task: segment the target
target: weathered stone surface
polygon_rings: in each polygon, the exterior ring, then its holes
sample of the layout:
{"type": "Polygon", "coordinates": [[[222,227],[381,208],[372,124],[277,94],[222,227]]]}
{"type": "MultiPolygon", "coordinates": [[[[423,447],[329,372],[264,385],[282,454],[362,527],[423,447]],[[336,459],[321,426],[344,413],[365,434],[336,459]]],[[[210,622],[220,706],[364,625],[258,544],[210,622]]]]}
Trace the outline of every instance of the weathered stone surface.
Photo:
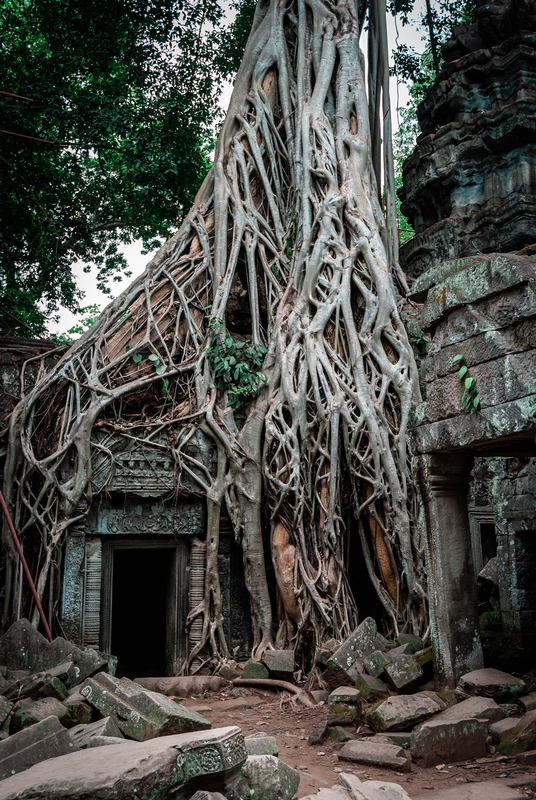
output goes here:
{"type": "Polygon", "coordinates": [[[518,718],[510,717],[506,717],[489,725],[489,732],[494,743],[499,744],[512,733],[518,724],[519,720],[518,718]]]}
{"type": "Polygon", "coordinates": [[[357,675],[363,671],[363,660],[365,656],[369,655],[376,650],[382,650],[387,644],[386,640],[378,633],[376,622],[369,616],[358,627],[335,651],[328,660],[325,677],[331,687],[335,688],[340,685],[354,685],[357,675]]]}
{"type": "Polygon", "coordinates": [[[337,784],[350,790],[352,796],[352,800],[409,800],[409,796],[405,790],[398,784],[379,780],[374,780],[362,782],[358,777],[349,773],[340,773],[337,784]]]}
{"type": "Polygon", "coordinates": [[[295,667],[294,656],[294,650],[267,650],[263,655],[263,662],[273,677],[284,680],[292,681],[295,667]]]}
{"type": "Polygon", "coordinates": [[[379,733],[372,737],[371,737],[370,741],[379,741],[394,744],[400,747],[406,748],[410,748],[411,731],[390,731],[388,732],[379,733]]]}
{"type": "Polygon", "coordinates": [[[195,793],[189,800],[227,800],[221,793],[217,792],[211,792],[200,790],[195,793]]]}
{"type": "Polygon", "coordinates": [[[328,734],[328,727],[327,720],[323,720],[317,724],[311,733],[308,739],[308,745],[317,745],[322,743],[325,739],[328,734]]]}
{"type": "Polygon", "coordinates": [[[413,655],[396,655],[391,657],[390,663],[385,666],[384,673],[387,683],[391,685],[393,689],[401,693],[411,693],[423,681],[424,675],[423,671],[413,655]]]}
{"type": "Polygon", "coordinates": [[[161,677],[153,678],[138,678],[133,681],[148,690],[172,697],[185,697],[202,694],[207,691],[218,691],[228,685],[228,680],[221,676],[196,676],[161,677]]]}
{"type": "Polygon", "coordinates": [[[9,700],[20,700],[25,698],[29,698],[35,700],[45,697],[54,697],[61,701],[67,698],[68,694],[68,690],[59,678],[55,677],[44,672],[42,673],[34,674],[22,681],[16,681],[12,684],[4,691],[3,696],[9,700]]]}
{"type": "Polygon", "coordinates": [[[367,702],[374,703],[389,696],[389,688],[383,681],[376,677],[365,674],[361,674],[356,676],[355,686],[360,692],[362,696],[367,702]]]}
{"type": "Polygon", "coordinates": [[[516,699],[523,692],[525,685],[522,680],[499,670],[490,668],[486,668],[467,673],[461,677],[457,689],[461,696],[475,696],[475,695],[494,698],[498,702],[510,702],[516,699]]]}
{"type": "Polygon", "coordinates": [[[0,780],[28,769],[34,765],[46,760],[55,758],[75,751],[77,747],[66,730],[55,716],[51,716],[5,739],[0,742],[0,780]]]}
{"type": "Polygon", "coordinates": [[[527,766],[532,766],[536,765],[536,750],[532,750],[525,752],[521,753],[516,756],[516,760],[523,764],[527,766]]]}
{"type": "Polygon", "coordinates": [[[506,717],[513,717],[518,718],[522,716],[522,710],[517,703],[500,703],[498,704],[501,709],[506,717]]]}
{"type": "Polygon", "coordinates": [[[448,763],[482,757],[486,756],[487,721],[471,718],[455,720],[444,717],[446,711],[426,721],[414,730],[411,737],[411,750],[414,761],[421,766],[425,767],[443,763],[448,763]]]}
{"type": "Polygon", "coordinates": [[[385,666],[389,663],[391,659],[389,655],[378,650],[377,650],[372,653],[363,659],[363,664],[366,671],[371,677],[378,677],[383,673],[385,666]]]}
{"type": "Polygon", "coordinates": [[[353,796],[347,790],[340,786],[334,786],[330,788],[323,787],[313,794],[308,795],[302,798],[302,800],[353,800],[353,796]]]}
{"type": "Polygon", "coordinates": [[[276,738],[263,733],[259,733],[244,737],[245,741],[246,751],[248,756],[259,755],[268,755],[279,756],[279,750],[276,738]]]}
{"type": "Polygon", "coordinates": [[[127,736],[138,741],[144,741],[153,737],[208,729],[212,725],[198,713],[174,702],[171,698],[145,689],[127,679],[119,680],[105,673],[100,673],[93,679],[88,679],[82,688],[81,693],[89,703],[98,709],[103,715],[112,717],[121,731],[127,736]]]}
{"type": "Polygon", "coordinates": [[[85,702],[82,696],[77,693],[72,697],[68,697],[62,704],[69,710],[73,724],[88,724],[92,722],[95,716],[95,711],[92,706],[85,702]]]}
{"type": "Polygon", "coordinates": [[[328,725],[356,725],[361,717],[362,707],[360,692],[356,688],[343,686],[336,689],[330,694],[328,701],[328,712],[327,717],[328,725]]]}
{"type": "Polygon", "coordinates": [[[122,737],[108,736],[93,736],[89,741],[87,745],[88,748],[117,745],[116,744],[130,743],[131,740],[128,740],[122,737]]]}
{"type": "Polygon", "coordinates": [[[298,788],[300,780],[299,772],[295,770],[274,756],[264,755],[248,757],[242,768],[242,774],[249,786],[251,800],[292,800],[298,788]]]}
{"type": "Polygon", "coordinates": [[[70,732],[71,738],[78,748],[83,749],[89,746],[92,738],[96,736],[101,737],[107,736],[108,737],[123,738],[123,735],[111,717],[107,717],[90,724],[81,724],[72,728],[70,732]]]}
{"type": "Polygon", "coordinates": [[[530,694],[519,697],[518,702],[522,709],[526,712],[536,710],[536,692],[531,692],[530,694]]]}
{"type": "Polygon", "coordinates": [[[171,790],[203,775],[211,775],[213,783],[221,779],[222,789],[226,773],[243,763],[246,757],[243,735],[237,727],[229,727],[208,731],[200,731],[158,738],[145,742],[125,742],[107,747],[89,748],[42,763],[20,774],[0,781],[0,800],[41,800],[45,797],[49,800],[115,800],[135,797],[139,800],[162,800],[170,794],[171,790]]]}
{"type": "Polygon", "coordinates": [[[317,704],[326,703],[329,697],[329,692],[325,690],[312,690],[310,693],[313,698],[317,704]]]}
{"type": "Polygon", "coordinates": [[[415,648],[414,652],[422,650],[423,646],[423,642],[422,638],[416,635],[409,633],[401,633],[397,638],[397,644],[400,645],[412,644],[415,648]]]}
{"type": "MultiPolygon", "coordinates": [[[[433,793],[434,800],[526,800],[526,795],[516,789],[509,786],[499,781],[485,781],[470,783],[449,788],[435,789],[433,793]]],[[[430,793],[413,795],[412,800],[430,800],[430,793]]]]}
{"type": "Polygon", "coordinates": [[[42,721],[51,716],[55,716],[64,727],[71,727],[74,723],[70,711],[57,699],[52,697],[48,697],[35,701],[31,701],[26,704],[22,705],[14,711],[11,722],[11,731],[16,732],[42,721]]]}
{"type": "Polygon", "coordinates": [[[500,744],[498,749],[501,754],[508,755],[515,755],[532,749],[536,744],[536,711],[529,711],[517,721],[517,725],[513,728],[508,736],[504,737],[500,744]]]}
{"type": "Polygon", "coordinates": [[[394,731],[398,730],[405,731],[446,709],[447,705],[440,696],[432,692],[423,692],[411,695],[402,695],[389,698],[368,712],[365,717],[366,723],[376,732],[394,731]]]}
{"type": "Polygon", "coordinates": [[[357,734],[347,727],[345,728],[339,725],[329,727],[329,740],[335,744],[341,744],[351,740],[354,740],[358,738],[357,734]]]}
{"type": "Polygon", "coordinates": [[[490,723],[498,722],[504,718],[504,712],[492,698],[476,696],[463,701],[445,710],[442,715],[442,719],[456,721],[470,718],[474,718],[486,721],[490,723]]]}
{"type": "Polygon", "coordinates": [[[13,704],[4,698],[0,696],[0,727],[5,723],[11,712],[13,708],[13,704]]]}
{"type": "Polygon", "coordinates": [[[351,741],[344,744],[339,753],[339,760],[348,761],[380,768],[393,769],[403,772],[407,772],[411,770],[411,765],[402,748],[392,744],[375,741],[370,740],[361,740],[351,741]]]}
{"type": "Polygon", "coordinates": [[[260,662],[255,662],[251,660],[246,663],[242,674],[244,678],[268,678],[269,674],[268,670],[265,665],[260,662]]]}

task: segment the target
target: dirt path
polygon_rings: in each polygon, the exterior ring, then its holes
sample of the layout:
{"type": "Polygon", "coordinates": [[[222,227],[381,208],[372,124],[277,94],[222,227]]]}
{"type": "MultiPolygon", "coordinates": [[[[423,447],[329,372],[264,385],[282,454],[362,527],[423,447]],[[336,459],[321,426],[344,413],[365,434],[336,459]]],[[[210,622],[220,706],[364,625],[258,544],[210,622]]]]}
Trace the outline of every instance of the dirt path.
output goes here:
{"type": "Polygon", "coordinates": [[[184,704],[198,709],[216,727],[238,725],[246,735],[262,732],[276,737],[279,748],[279,758],[300,771],[301,779],[297,797],[302,797],[335,784],[339,771],[351,772],[363,780],[383,780],[399,783],[412,796],[442,788],[448,788],[462,784],[499,779],[509,784],[524,785],[522,791],[529,797],[536,797],[536,767],[529,768],[519,765],[514,760],[496,756],[478,762],[472,761],[442,767],[422,768],[412,765],[412,772],[407,774],[361,766],[339,761],[337,753],[340,746],[327,741],[319,746],[308,745],[308,738],[315,726],[325,718],[326,710],[324,706],[311,709],[303,707],[271,692],[254,689],[251,696],[234,698],[229,691],[215,694],[206,694],[204,698],[190,699],[184,704]]]}

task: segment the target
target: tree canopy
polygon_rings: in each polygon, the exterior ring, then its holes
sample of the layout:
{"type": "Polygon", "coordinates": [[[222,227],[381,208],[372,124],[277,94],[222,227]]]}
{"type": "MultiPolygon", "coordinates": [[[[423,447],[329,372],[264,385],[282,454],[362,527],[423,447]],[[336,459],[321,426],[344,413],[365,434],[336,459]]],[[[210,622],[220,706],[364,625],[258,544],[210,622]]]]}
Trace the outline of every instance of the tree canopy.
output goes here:
{"type": "MultiPolygon", "coordinates": [[[[0,29],[0,70],[3,77],[0,99],[0,179],[4,188],[0,199],[0,290],[2,306],[39,333],[61,304],[76,311],[81,298],[72,275],[72,265],[79,260],[98,267],[97,282],[102,291],[109,292],[109,281],[128,268],[117,246],[139,238],[148,249],[169,236],[190,204],[208,168],[222,74],[231,74],[243,50],[254,6],[250,0],[235,3],[239,16],[229,28],[219,0],[22,0],[1,0],[0,29]]],[[[27,332],[15,324],[11,329],[15,334],[27,332]]]]}

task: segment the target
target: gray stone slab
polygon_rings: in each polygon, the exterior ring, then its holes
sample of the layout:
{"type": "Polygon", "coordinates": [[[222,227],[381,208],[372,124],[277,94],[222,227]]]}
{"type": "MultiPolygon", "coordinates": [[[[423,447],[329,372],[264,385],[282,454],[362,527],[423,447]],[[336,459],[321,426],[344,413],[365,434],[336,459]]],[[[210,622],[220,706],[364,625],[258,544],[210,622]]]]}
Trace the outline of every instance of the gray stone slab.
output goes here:
{"type": "Polygon", "coordinates": [[[518,702],[522,709],[526,712],[536,710],[536,692],[532,692],[526,695],[519,697],[518,702]]]}
{"type": "Polygon", "coordinates": [[[5,697],[0,696],[0,727],[5,723],[11,712],[13,708],[13,704],[4,698],[5,697]]]}
{"type": "Polygon", "coordinates": [[[108,737],[123,738],[123,735],[111,717],[106,717],[90,724],[81,724],[72,728],[70,732],[72,739],[79,749],[83,749],[89,746],[91,741],[95,736],[102,737],[108,737]]]}
{"type": "Polygon", "coordinates": [[[493,723],[503,719],[505,715],[503,711],[492,698],[476,696],[467,699],[447,709],[442,715],[442,719],[455,721],[470,718],[471,717],[493,723]]]}
{"type": "Polygon", "coordinates": [[[251,800],[292,800],[298,788],[300,780],[299,772],[274,756],[264,755],[248,757],[242,768],[242,774],[249,786],[251,800]]]}
{"type": "Polygon", "coordinates": [[[411,768],[411,764],[405,755],[404,749],[393,744],[363,739],[363,740],[350,741],[343,745],[339,753],[339,759],[345,761],[349,761],[379,768],[392,769],[403,772],[408,772],[411,768]]]}
{"type": "MultiPolygon", "coordinates": [[[[499,781],[485,781],[458,785],[450,788],[443,788],[435,789],[433,793],[434,800],[526,800],[526,795],[516,789],[510,787],[499,781]]],[[[430,800],[430,792],[423,794],[418,794],[413,796],[412,800],[430,800]]]]}
{"type": "Polygon", "coordinates": [[[471,718],[458,720],[444,719],[443,712],[428,720],[414,730],[411,737],[411,749],[413,760],[420,766],[427,767],[442,763],[450,763],[483,757],[487,755],[486,741],[488,726],[487,721],[471,718]]]}
{"type": "Polygon", "coordinates": [[[243,678],[253,679],[268,678],[269,676],[269,672],[266,666],[263,663],[250,660],[246,663],[242,674],[243,678]]]}
{"type": "Polygon", "coordinates": [[[74,723],[70,710],[60,702],[57,698],[51,697],[47,697],[34,701],[22,701],[21,705],[13,713],[11,724],[11,730],[16,732],[33,725],[51,716],[55,716],[66,727],[71,727],[74,723]]]}
{"type": "Polygon", "coordinates": [[[359,690],[363,698],[368,702],[375,703],[388,697],[389,695],[389,687],[381,679],[364,673],[356,676],[355,687],[359,690]]]}
{"type": "Polygon", "coordinates": [[[496,669],[490,668],[486,668],[473,671],[462,676],[459,681],[457,689],[460,696],[475,696],[492,697],[498,702],[511,702],[524,692],[525,684],[521,679],[496,669]]]}
{"type": "Polygon", "coordinates": [[[140,743],[131,741],[105,747],[90,748],[44,762],[20,774],[0,781],[0,800],[41,800],[45,797],[49,800],[130,800],[135,797],[139,800],[163,800],[176,788],[204,775],[210,775],[215,790],[222,788],[226,773],[241,765],[246,757],[243,735],[238,727],[228,727],[214,730],[167,736],[140,743]]]}
{"type": "Polygon", "coordinates": [[[378,677],[383,673],[385,666],[391,661],[389,655],[378,650],[377,650],[372,653],[363,659],[363,665],[369,676],[378,677]]]}
{"type": "Polygon", "coordinates": [[[267,650],[263,655],[263,662],[273,677],[284,680],[292,681],[295,667],[295,659],[294,650],[267,650]]]}
{"type": "Polygon", "coordinates": [[[494,743],[499,744],[506,738],[508,737],[518,724],[520,718],[510,717],[506,717],[494,723],[489,726],[489,733],[491,736],[494,743]]]}
{"type": "Polygon", "coordinates": [[[398,730],[405,731],[446,709],[448,705],[435,692],[421,692],[415,694],[390,697],[367,713],[365,717],[366,723],[376,732],[394,731],[398,730]]]}
{"type": "Polygon", "coordinates": [[[409,796],[403,787],[396,783],[379,780],[362,781],[355,775],[348,773],[340,773],[338,780],[338,784],[346,788],[350,791],[353,800],[409,800],[409,796]]]}
{"type": "Polygon", "coordinates": [[[517,720],[517,725],[512,729],[508,735],[504,737],[499,745],[498,749],[501,754],[512,756],[533,749],[536,745],[536,710],[525,713],[521,718],[517,720]]]}
{"type": "Polygon", "coordinates": [[[412,693],[424,679],[424,673],[421,667],[417,662],[414,655],[401,655],[392,656],[390,663],[385,666],[384,673],[386,681],[395,691],[402,693],[412,693]]]}
{"type": "Polygon", "coordinates": [[[211,723],[195,711],[176,703],[169,697],[144,689],[138,684],[126,679],[118,679],[104,673],[100,673],[93,679],[87,679],[81,690],[82,696],[105,716],[111,716],[119,728],[125,735],[138,741],[144,741],[154,737],[207,729],[211,727],[211,723]]]}
{"type": "Polygon", "coordinates": [[[0,780],[24,771],[41,762],[71,753],[78,749],[67,731],[55,716],[51,716],[5,739],[0,742],[0,780]]]}
{"type": "Polygon", "coordinates": [[[331,687],[335,688],[340,685],[354,685],[357,675],[364,670],[363,659],[376,650],[381,650],[385,641],[378,632],[376,622],[369,616],[358,627],[335,651],[328,660],[325,677],[331,687]]]}
{"type": "Polygon", "coordinates": [[[276,738],[263,733],[258,733],[245,737],[245,741],[246,751],[248,756],[259,755],[268,755],[279,756],[279,750],[276,738]]]}
{"type": "Polygon", "coordinates": [[[208,691],[218,691],[230,684],[228,680],[221,676],[196,676],[157,677],[149,678],[136,678],[134,682],[146,689],[171,697],[187,697],[193,694],[197,696],[208,691]]]}
{"type": "Polygon", "coordinates": [[[342,686],[331,692],[328,701],[328,710],[327,717],[328,725],[356,725],[361,717],[362,709],[361,694],[355,687],[342,686]]]}

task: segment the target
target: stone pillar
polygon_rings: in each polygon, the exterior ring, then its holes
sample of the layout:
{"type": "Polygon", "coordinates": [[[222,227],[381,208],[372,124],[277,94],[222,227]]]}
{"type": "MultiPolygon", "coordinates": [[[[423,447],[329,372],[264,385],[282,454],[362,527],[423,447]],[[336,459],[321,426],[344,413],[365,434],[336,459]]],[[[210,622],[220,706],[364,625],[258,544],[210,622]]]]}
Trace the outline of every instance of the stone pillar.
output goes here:
{"type": "Polygon", "coordinates": [[[64,566],[62,586],[61,613],[61,623],[65,636],[71,641],[77,644],[82,644],[82,633],[84,594],[85,535],[83,525],[68,531],[64,552],[64,566]]]}
{"type": "Polygon", "coordinates": [[[449,453],[423,456],[421,463],[423,485],[426,507],[427,559],[428,586],[430,605],[431,636],[435,655],[436,679],[441,686],[454,687],[460,676],[484,665],[478,623],[477,587],[467,503],[468,486],[473,462],[472,456],[449,453]]]}

